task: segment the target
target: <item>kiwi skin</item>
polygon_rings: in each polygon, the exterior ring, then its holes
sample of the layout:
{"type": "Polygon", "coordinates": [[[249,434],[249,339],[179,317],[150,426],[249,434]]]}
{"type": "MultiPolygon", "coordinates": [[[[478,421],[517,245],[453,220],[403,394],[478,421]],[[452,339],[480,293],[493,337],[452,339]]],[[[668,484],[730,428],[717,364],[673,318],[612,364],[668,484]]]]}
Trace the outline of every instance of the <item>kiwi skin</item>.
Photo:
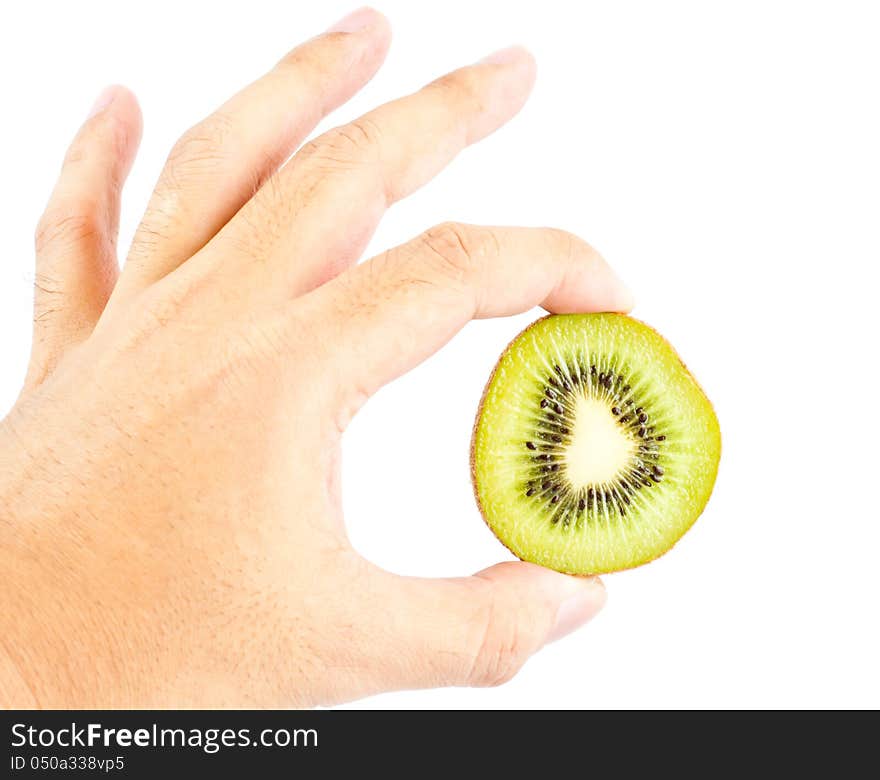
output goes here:
{"type": "MultiPolygon", "coordinates": [[[[476,469],[476,444],[477,432],[487,394],[502,360],[514,344],[527,332],[541,322],[556,315],[549,314],[535,320],[512,338],[499,357],[485,385],[476,413],[472,430],[470,449],[470,468],[472,489],[483,520],[498,541],[516,557],[520,557],[495,531],[489,522],[480,498],[477,482],[476,469]]],[[[673,346],[654,328],[643,321],[623,313],[611,313],[615,316],[633,320],[652,331],[669,344],[676,358],[692,380],[700,388],[714,412],[714,407],[692,373],[673,346]]],[[[671,550],[693,525],[699,517],[698,514],[679,538],[665,551],[631,566],[622,567],[613,571],[623,571],[640,567],[661,557],[671,550]]],[[[572,576],[590,577],[595,575],[563,570],[562,573],[572,576]]],[[[722,451],[721,433],[719,429],[719,464],[722,451]]],[[[712,475],[713,483],[717,477],[717,465],[716,473],[712,475]]],[[[614,573],[607,571],[594,573],[597,574],[614,573]]]]}

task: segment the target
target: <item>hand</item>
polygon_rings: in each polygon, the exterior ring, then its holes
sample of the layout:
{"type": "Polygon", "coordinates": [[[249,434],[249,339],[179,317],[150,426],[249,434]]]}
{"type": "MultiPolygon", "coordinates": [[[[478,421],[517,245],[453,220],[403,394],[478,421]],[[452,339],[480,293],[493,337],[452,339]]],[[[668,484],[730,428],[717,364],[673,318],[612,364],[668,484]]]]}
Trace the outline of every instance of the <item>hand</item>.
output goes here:
{"type": "Polygon", "coordinates": [[[33,354],[23,393],[0,427],[0,566],[4,572],[0,616],[0,693],[3,705],[52,707],[297,706],[333,703],[391,689],[447,685],[494,685],[508,679],[539,647],[588,620],[605,601],[600,581],[568,577],[522,562],[505,562],[470,577],[434,580],[396,576],[358,557],[347,540],[340,505],[340,439],[351,417],[371,394],[436,351],[471,318],[505,316],[540,304],[553,311],[627,310],[630,298],[601,258],[581,240],[558,230],[441,225],[358,266],[354,265],[386,208],[427,182],[465,146],[486,136],[520,110],[535,77],[533,60],[517,48],[458,71],[307,143],[283,163],[321,117],[357,91],[378,69],[390,41],[389,26],[379,13],[365,9],[290,53],[270,72],[183,135],[168,158],[118,280],[115,247],[120,190],[138,144],[141,118],[133,95],[118,86],[105,92],[73,143],[37,233],[37,284],[33,354]]]}

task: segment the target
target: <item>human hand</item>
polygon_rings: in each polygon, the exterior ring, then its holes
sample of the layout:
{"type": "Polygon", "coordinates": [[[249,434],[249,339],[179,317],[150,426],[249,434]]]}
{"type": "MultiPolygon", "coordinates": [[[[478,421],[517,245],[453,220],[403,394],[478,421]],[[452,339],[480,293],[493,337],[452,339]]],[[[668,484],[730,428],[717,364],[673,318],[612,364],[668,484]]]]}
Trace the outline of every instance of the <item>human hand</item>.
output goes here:
{"type": "Polygon", "coordinates": [[[0,695],[5,705],[59,707],[302,706],[333,703],[392,689],[449,685],[493,685],[508,679],[539,647],[590,619],[605,602],[599,579],[569,577],[522,562],[505,562],[470,577],[435,580],[396,576],[358,557],[347,540],[340,505],[340,439],[349,421],[370,394],[431,355],[471,318],[511,315],[539,304],[554,312],[628,310],[630,298],[600,256],[580,240],[559,230],[441,225],[358,266],[354,265],[387,206],[423,185],[466,145],[485,137],[519,110],[535,78],[530,55],[516,48],[454,73],[305,144],[291,160],[284,162],[320,118],[359,89],[379,67],[391,38],[387,22],[376,11],[361,10],[332,30],[304,44],[180,139],[168,159],[118,280],[115,246],[120,190],[139,141],[140,114],[132,94],[119,87],[105,93],[73,143],[37,233],[37,282],[33,354],[22,395],[0,426],[0,565],[4,574],[0,615],[0,695]]]}

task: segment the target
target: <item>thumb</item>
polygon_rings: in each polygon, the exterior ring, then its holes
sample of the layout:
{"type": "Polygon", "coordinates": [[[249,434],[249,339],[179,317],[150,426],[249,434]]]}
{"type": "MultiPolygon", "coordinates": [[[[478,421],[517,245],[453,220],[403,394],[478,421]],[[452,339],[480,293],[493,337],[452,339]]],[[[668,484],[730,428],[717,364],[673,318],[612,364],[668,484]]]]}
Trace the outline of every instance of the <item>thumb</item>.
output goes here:
{"type": "Polygon", "coordinates": [[[569,633],[590,620],[604,605],[606,598],[604,586],[598,578],[572,577],[525,562],[507,562],[491,567],[471,577],[448,579],[426,579],[389,576],[394,581],[386,599],[385,619],[382,633],[394,646],[382,648],[383,659],[398,658],[393,669],[400,679],[387,682],[403,687],[430,687],[451,685],[494,686],[510,680],[530,656],[547,644],[569,633]]]}

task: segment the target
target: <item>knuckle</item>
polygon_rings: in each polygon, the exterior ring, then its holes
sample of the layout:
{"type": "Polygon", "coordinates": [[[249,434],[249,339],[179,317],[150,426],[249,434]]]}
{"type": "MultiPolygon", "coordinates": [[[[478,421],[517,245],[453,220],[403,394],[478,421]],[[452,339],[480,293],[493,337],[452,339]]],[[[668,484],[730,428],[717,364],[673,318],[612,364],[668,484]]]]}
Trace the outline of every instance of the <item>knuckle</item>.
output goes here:
{"type": "Polygon", "coordinates": [[[316,85],[325,84],[337,72],[338,64],[334,58],[321,56],[314,48],[307,45],[295,48],[283,56],[278,62],[272,74],[283,80],[283,88],[290,90],[290,80],[294,79],[297,85],[309,89],[316,85]]]}
{"type": "Polygon", "coordinates": [[[75,203],[66,202],[50,205],[39,220],[34,232],[34,247],[38,255],[48,250],[76,246],[86,242],[98,241],[102,236],[103,219],[99,205],[95,201],[83,200],[75,203]]]}
{"type": "Polygon", "coordinates": [[[565,249],[569,248],[573,249],[577,246],[584,243],[579,238],[569,231],[560,228],[552,227],[546,227],[542,229],[552,242],[565,249]]]}
{"type": "Polygon", "coordinates": [[[345,167],[377,161],[380,146],[381,132],[377,124],[369,118],[363,117],[352,122],[333,129],[306,145],[299,156],[324,164],[329,163],[345,167]]]}
{"type": "Polygon", "coordinates": [[[423,234],[422,241],[429,254],[434,270],[438,271],[441,275],[459,283],[465,282],[485,259],[488,254],[495,249],[497,243],[491,231],[448,221],[430,229],[423,234]]]}
{"type": "Polygon", "coordinates": [[[466,679],[467,684],[478,687],[496,687],[505,683],[512,679],[522,666],[528,656],[529,644],[518,620],[513,616],[505,613],[494,605],[490,604],[479,611],[474,623],[481,628],[473,633],[475,637],[473,642],[466,679]]]}
{"type": "MultiPolygon", "coordinates": [[[[66,151],[62,167],[75,167],[82,163],[92,162],[98,165],[109,152],[118,158],[124,156],[126,148],[130,145],[132,134],[132,127],[112,112],[103,112],[88,120],[66,151]]],[[[115,165],[110,165],[107,173],[112,180],[118,178],[118,170],[115,165]]]]}
{"type": "Polygon", "coordinates": [[[594,250],[575,234],[560,228],[544,228],[553,244],[559,248],[559,254],[567,260],[572,261],[585,254],[595,254],[594,250]]]}
{"type": "Polygon", "coordinates": [[[447,74],[434,81],[431,86],[443,93],[450,99],[458,103],[464,103],[469,109],[479,113],[486,109],[485,94],[485,89],[481,89],[481,81],[479,75],[471,68],[464,68],[447,74]]]}
{"type": "Polygon", "coordinates": [[[596,249],[576,234],[560,228],[550,227],[540,228],[544,237],[544,242],[547,246],[550,253],[569,265],[573,265],[586,263],[593,264],[602,259],[596,249]]]}
{"type": "Polygon", "coordinates": [[[297,47],[286,53],[277,63],[275,67],[275,71],[282,71],[289,70],[293,72],[293,75],[298,75],[302,69],[310,64],[310,60],[306,51],[301,47],[297,47]]]}
{"type": "Polygon", "coordinates": [[[234,143],[234,125],[231,119],[222,113],[216,113],[183,133],[173,146],[168,155],[163,176],[165,180],[174,182],[204,175],[205,171],[226,159],[226,149],[234,143]]]}

